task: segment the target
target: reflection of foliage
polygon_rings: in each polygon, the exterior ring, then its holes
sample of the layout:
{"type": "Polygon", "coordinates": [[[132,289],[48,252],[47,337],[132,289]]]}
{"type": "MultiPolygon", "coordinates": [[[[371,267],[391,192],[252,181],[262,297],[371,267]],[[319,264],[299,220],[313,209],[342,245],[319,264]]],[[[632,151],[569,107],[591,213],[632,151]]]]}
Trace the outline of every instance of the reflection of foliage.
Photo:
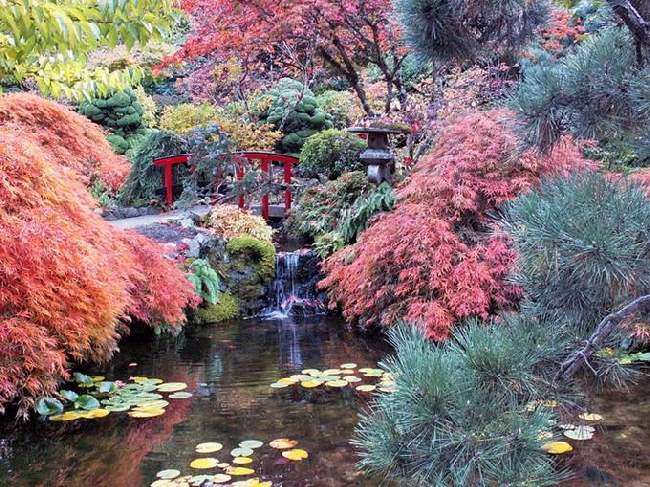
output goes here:
{"type": "Polygon", "coordinates": [[[66,166],[76,173],[88,187],[97,180],[112,192],[117,191],[129,172],[129,166],[126,160],[113,154],[100,128],[84,117],[62,106],[31,94],[17,93],[0,97],[0,127],[3,131],[8,126],[12,126],[25,133],[52,154],[57,163],[66,166]]]}
{"type": "Polygon", "coordinates": [[[261,282],[266,283],[270,282],[273,278],[275,274],[276,254],[275,248],[273,244],[267,241],[260,240],[248,235],[243,235],[231,239],[227,242],[226,247],[227,252],[232,256],[246,257],[255,269],[255,271],[261,282]]]}
{"type": "Polygon", "coordinates": [[[240,313],[239,307],[239,303],[236,297],[229,293],[225,292],[220,294],[216,303],[200,308],[196,312],[196,319],[201,323],[217,323],[234,319],[238,317],[240,313]]]}
{"type": "MultiPolygon", "coordinates": [[[[36,397],[52,394],[58,381],[66,377],[70,359],[106,360],[116,349],[116,342],[124,328],[122,321],[130,316],[155,326],[165,323],[179,329],[185,320],[184,307],[195,304],[196,296],[181,270],[164,257],[161,248],[142,236],[121,231],[106,222],[96,213],[91,197],[69,166],[74,160],[58,159],[67,151],[80,150],[77,161],[92,156],[83,147],[93,146],[91,137],[74,141],[64,150],[55,145],[43,145],[39,134],[3,128],[3,142],[0,146],[0,169],[4,182],[0,189],[0,262],[0,307],[3,311],[0,327],[0,367],[3,372],[0,382],[0,409],[10,401],[17,401],[20,415],[24,415],[36,397]]],[[[64,119],[65,109],[51,105],[45,113],[60,111],[57,120],[64,119]]]]}
{"type": "Polygon", "coordinates": [[[334,129],[330,129],[313,135],[306,139],[300,153],[300,163],[297,169],[301,176],[311,178],[322,177],[328,179],[335,179],[345,172],[363,170],[365,166],[359,157],[368,145],[355,134],[334,129]]]}
{"type": "Polygon", "coordinates": [[[261,119],[265,122],[273,125],[278,130],[285,134],[280,143],[280,148],[287,153],[295,153],[299,152],[306,139],[318,131],[332,127],[331,117],[319,107],[318,102],[312,91],[298,81],[288,78],[283,78],[267,93],[272,101],[268,110],[261,115],[261,119]]]}
{"type": "Polygon", "coordinates": [[[420,162],[408,181],[397,193],[398,201],[393,211],[380,215],[360,236],[357,243],[335,254],[323,264],[328,276],[320,284],[328,288],[332,303],[339,302],[347,319],[357,321],[363,326],[381,325],[390,326],[400,318],[422,320],[430,337],[444,340],[457,320],[476,315],[486,317],[498,307],[507,307],[516,300],[517,290],[505,282],[515,253],[502,240],[486,236],[491,214],[502,204],[537,185],[543,176],[566,173],[587,166],[578,146],[568,141],[547,157],[533,151],[519,152],[518,139],[511,129],[512,113],[497,110],[471,114],[459,119],[440,133],[434,153],[420,162]]]}
{"type": "Polygon", "coordinates": [[[216,304],[219,296],[220,279],[217,272],[212,268],[207,260],[203,259],[197,259],[192,262],[188,276],[188,280],[194,285],[195,292],[205,301],[211,304],[216,304]]]}
{"type": "Polygon", "coordinates": [[[389,332],[396,353],[382,364],[395,378],[395,392],[379,396],[374,402],[371,412],[362,417],[356,433],[355,444],[362,449],[361,466],[370,473],[379,474],[410,485],[521,485],[552,486],[564,478],[566,474],[555,470],[552,458],[541,450],[541,445],[547,441],[539,433],[552,430],[557,416],[547,407],[526,408],[533,401],[548,400],[551,386],[539,373],[553,351],[547,329],[530,320],[507,316],[503,322],[486,326],[479,323],[471,323],[456,332],[448,342],[438,346],[431,344],[414,326],[402,325],[389,332]]]}
{"type": "Polygon", "coordinates": [[[236,206],[232,205],[217,205],[212,210],[209,217],[209,226],[213,230],[220,236],[227,239],[243,235],[248,235],[260,240],[270,242],[272,242],[273,230],[261,217],[244,212],[236,206]]]}
{"type": "Polygon", "coordinates": [[[602,318],[637,296],[650,292],[650,248],[648,242],[650,231],[650,203],[639,186],[623,181],[610,181],[599,175],[586,174],[569,179],[548,182],[539,190],[523,196],[509,204],[505,213],[506,230],[513,240],[519,255],[515,281],[523,290],[531,305],[539,308],[539,312],[567,320],[582,332],[589,332],[602,318]]]}
{"type": "Polygon", "coordinates": [[[158,198],[158,193],[163,186],[162,171],[153,164],[153,160],[162,157],[183,154],[187,152],[187,142],[177,135],[162,131],[152,131],[133,149],[131,156],[131,171],[127,180],[120,191],[119,197],[120,203],[131,205],[142,205],[158,198]]]}
{"type": "Polygon", "coordinates": [[[295,209],[291,213],[285,224],[288,231],[296,236],[315,238],[320,235],[333,231],[339,223],[344,211],[351,208],[358,197],[371,188],[366,175],[361,172],[344,173],[339,179],[306,189],[300,197],[295,209]]]}

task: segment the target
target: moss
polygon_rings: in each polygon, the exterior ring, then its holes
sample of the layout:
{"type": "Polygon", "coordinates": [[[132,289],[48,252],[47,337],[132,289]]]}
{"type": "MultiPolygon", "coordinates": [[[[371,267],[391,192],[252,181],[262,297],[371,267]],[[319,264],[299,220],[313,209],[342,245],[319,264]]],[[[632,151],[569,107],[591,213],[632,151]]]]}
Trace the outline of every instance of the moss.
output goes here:
{"type": "Polygon", "coordinates": [[[239,300],[230,293],[220,293],[217,303],[208,305],[207,307],[198,309],[196,313],[196,318],[198,322],[203,324],[208,323],[217,323],[237,318],[240,314],[239,300]]]}
{"type": "Polygon", "coordinates": [[[244,264],[251,265],[255,270],[257,275],[262,283],[270,282],[273,278],[275,274],[276,253],[274,245],[269,242],[263,241],[247,235],[243,235],[230,239],[226,246],[227,252],[234,257],[245,257],[244,264]]]}

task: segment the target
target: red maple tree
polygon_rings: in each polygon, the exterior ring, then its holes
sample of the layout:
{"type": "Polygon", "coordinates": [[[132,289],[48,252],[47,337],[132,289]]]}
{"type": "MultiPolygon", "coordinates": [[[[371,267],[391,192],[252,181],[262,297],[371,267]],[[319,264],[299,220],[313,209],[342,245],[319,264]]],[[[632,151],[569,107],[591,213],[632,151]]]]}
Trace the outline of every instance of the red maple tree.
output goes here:
{"type": "Polygon", "coordinates": [[[503,237],[489,236],[490,217],[500,205],[539,183],[541,177],[563,174],[590,166],[575,143],[567,139],[546,157],[531,151],[521,152],[512,127],[513,115],[503,109],[464,115],[442,131],[433,153],[418,164],[413,174],[398,190],[398,202],[394,210],[379,217],[361,236],[357,243],[336,253],[323,264],[327,276],[319,285],[327,289],[333,305],[340,304],[345,317],[365,327],[376,325],[391,326],[400,319],[423,322],[430,338],[438,340],[446,338],[456,321],[472,316],[486,317],[496,309],[510,306],[516,302],[519,291],[504,281],[516,256],[503,237]]]}
{"type": "Polygon", "coordinates": [[[235,58],[243,69],[241,82],[252,77],[263,75],[272,76],[291,74],[308,81],[319,67],[326,67],[347,80],[357,94],[365,110],[371,113],[358,67],[372,62],[380,69],[390,93],[403,91],[398,73],[406,53],[401,41],[399,29],[393,18],[391,0],[181,0],[181,6],[193,19],[194,30],[180,50],[163,64],[192,60],[207,56],[222,63],[235,58]]]}

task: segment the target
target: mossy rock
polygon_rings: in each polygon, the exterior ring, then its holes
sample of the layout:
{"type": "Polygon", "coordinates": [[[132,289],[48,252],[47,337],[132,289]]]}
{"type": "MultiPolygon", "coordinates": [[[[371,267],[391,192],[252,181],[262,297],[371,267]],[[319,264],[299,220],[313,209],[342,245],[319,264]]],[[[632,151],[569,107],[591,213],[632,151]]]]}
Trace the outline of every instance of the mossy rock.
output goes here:
{"type": "Polygon", "coordinates": [[[223,322],[234,319],[240,316],[240,308],[239,301],[236,297],[229,293],[221,293],[216,304],[209,304],[205,307],[202,307],[197,310],[195,314],[195,318],[197,322],[202,324],[223,322]]]}
{"type": "Polygon", "coordinates": [[[248,235],[243,235],[231,239],[226,245],[226,251],[233,259],[234,264],[239,266],[243,265],[252,267],[258,277],[261,284],[267,284],[275,277],[276,251],[272,243],[256,239],[248,235]]]}

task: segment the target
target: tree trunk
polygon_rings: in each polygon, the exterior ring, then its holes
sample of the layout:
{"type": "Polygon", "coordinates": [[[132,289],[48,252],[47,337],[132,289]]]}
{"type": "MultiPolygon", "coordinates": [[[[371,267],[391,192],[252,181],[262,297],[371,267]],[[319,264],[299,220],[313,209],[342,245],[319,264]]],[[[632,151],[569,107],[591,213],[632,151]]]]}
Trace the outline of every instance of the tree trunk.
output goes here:
{"type": "Polygon", "coordinates": [[[638,298],[618,311],[607,315],[599,324],[581,349],[569,356],[562,364],[556,378],[560,380],[568,380],[584,365],[593,354],[601,348],[606,339],[619,324],[625,320],[639,313],[646,313],[650,312],[650,295],[646,295],[638,298]]]}
{"type": "Polygon", "coordinates": [[[647,51],[650,49],[650,25],[633,4],[628,0],[607,0],[607,2],[613,10],[622,20],[626,25],[634,36],[635,40],[637,55],[637,60],[640,65],[644,64],[647,51]]]}

